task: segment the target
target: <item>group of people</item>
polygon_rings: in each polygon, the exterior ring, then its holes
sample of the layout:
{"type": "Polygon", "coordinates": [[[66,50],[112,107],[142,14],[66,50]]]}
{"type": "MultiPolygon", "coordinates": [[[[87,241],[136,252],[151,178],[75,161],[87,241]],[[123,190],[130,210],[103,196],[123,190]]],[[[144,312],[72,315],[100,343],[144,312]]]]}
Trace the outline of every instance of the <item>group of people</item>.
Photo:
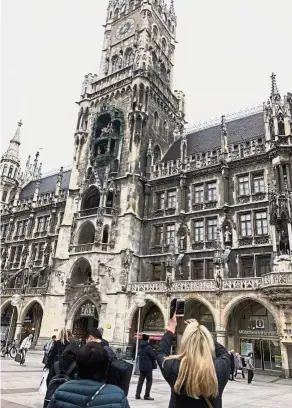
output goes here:
{"type": "Polygon", "coordinates": [[[253,353],[250,352],[247,357],[247,359],[243,358],[238,352],[237,354],[234,350],[230,350],[230,381],[234,381],[238,374],[239,373],[241,374],[243,379],[245,378],[244,368],[248,369],[247,370],[248,380],[248,384],[251,384],[252,380],[254,376],[255,367],[253,353]]]}
{"type": "MultiPolygon", "coordinates": [[[[149,336],[143,334],[139,352],[139,364],[140,374],[136,391],[135,399],[141,399],[143,385],[146,378],[144,400],[154,400],[150,395],[152,380],[152,372],[158,365],[164,377],[171,389],[170,408],[207,407],[222,408],[222,393],[229,379],[231,360],[228,351],[214,339],[206,327],[200,324],[194,319],[185,321],[186,327],[181,342],[179,354],[171,355],[171,350],[175,335],[177,323],[175,314],[170,321],[169,326],[160,343],[156,355],[149,343],[149,336]]],[[[48,390],[54,385],[56,387],[50,398],[46,396],[44,406],[48,408],[103,407],[128,408],[127,391],[108,381],[108,374],[114,363],[116,357],[98,329],[92,329],[88,334],[85,345],[80,348],[68,330],[63,329],[59,340],[52,338],[46,346],[45,353],[45,363],[48,370],[47,382],[48,390]],[[60,385],[56,383],[56,379],[60,377],[60,373],[65,378],[60,385]]]]}

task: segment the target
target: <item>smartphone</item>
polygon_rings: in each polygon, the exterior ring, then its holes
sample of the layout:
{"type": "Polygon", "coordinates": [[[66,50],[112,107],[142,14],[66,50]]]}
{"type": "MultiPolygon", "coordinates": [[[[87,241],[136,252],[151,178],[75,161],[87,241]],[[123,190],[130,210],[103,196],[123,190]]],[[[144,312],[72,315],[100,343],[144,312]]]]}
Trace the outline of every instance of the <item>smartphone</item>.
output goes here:
{"type": "Polygon", "coordinates": [[[183,299],[174,299],[171,301],[170,310],[170,320],[173,316],[175,312],[176,314],[176,316],[179,317],[184,316],[185,312],[185,300],[183,299]]]}

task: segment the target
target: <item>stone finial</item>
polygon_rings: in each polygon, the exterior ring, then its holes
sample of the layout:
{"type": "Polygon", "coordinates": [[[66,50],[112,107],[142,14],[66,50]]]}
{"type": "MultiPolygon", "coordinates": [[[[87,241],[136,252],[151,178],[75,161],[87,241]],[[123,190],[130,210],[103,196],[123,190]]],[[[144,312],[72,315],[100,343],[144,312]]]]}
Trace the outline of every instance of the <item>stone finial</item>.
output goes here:
{"type": "Polygon", "coordinates": [[[228,150],[228,137],[227,128],[226,119],[225,115],[222,115],[221,118],[221,143],[222,153],[226,153],[228,150]]]}
{"type": "Polygon", "coordinates": [[[280,99],[280,94],[277,86],[276,79],[276,74],[273,72],[270,78],[271,78],[271,100],[280,99]]]}

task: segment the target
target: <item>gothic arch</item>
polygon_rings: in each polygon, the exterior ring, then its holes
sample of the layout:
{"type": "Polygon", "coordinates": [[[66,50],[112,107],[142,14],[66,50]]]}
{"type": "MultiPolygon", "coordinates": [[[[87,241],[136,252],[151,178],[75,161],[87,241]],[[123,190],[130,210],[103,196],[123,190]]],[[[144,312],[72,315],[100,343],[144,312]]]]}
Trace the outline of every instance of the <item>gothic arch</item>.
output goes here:
{"type": "Polygon", "coordinates": [[[188,297],[186,300],[186,307],[187,305],[187,304],[193,301],[198,303],[199,304],[204,305],[209,311],[212,316],[216,327],[217,326],[218,322],[219,324],[217,315],[216,310],[212,304],[204,297],[201,295],[193,295],[195,296],[188,297]]]}
{"type": "Polygon", "coordinates": [[[78,245],[80,245],[94,243],[95,233],[95,228],[94,224],[90,221],[86,221],[82,223],[78,230],[77,237],[78,237],[77,240],[78,245]]]}
{"type": "MultiPolygon", "coordinates": [[[[145,299],[150,302],[157,306],[158,308],[161,312],[164,319],[164,327],[166,328],[168,324],[168,320],[167,311],[160,301],[153,296],[151,295],[146,295],[145,299]]],[[[139,308],[135,305],[133,305],[130,310],[126,324],[126,328],[131,328],[132,322],[138,309],[139,308]]]]}
{"type": "MultiPolygon", "coordinates": [[[[1,306],[1,315],[11,304],[12,299],[7,299],[6,302],[5,300],[1,306]]],[[[20,310],[19,304],[17,307],[16,305],[17,312],[17,316],[19,316],[20,310]]]]}
{"type": "Polygon", "coordinates": [[[32,307],[37,303],[41,308],[43,313],[45,309],[43,302],[39,299],[37,298],[33,298],[28,302],[22,311],[19,319],[21,323],[22,323],[27,315],[27,314],[32,307]]]}
{"type": "Polygon", "coordinates": [[[126,67],[132,64],[134,60],[134,54],[132,48],[127,48],[125,52],[124,60],[125,62],[125,67],[126,67]]]}
{"type": "Polygon", "coordinates": [[[156,164],[161,161],[162,153],[161,155],[161,150],[158,144],[156,145],[155,146],[153,150],[153,164],[156,164]]]}
{"type": "Polygon", "coordinates": [[[109,241],[110,232],[110,228],[109,225],[106,224],[103,229],[102,239],[102,243],[107,244],[109,241]]]}
{"type": "Polygon", "coordinates": [[[98,208],[100,205],[100,194],[99,189],[95,186],[90,186],[85,192],[82,200],[81,209],[84,210],[95,208],[98,208]]]}
{"type": "Polygon", "coordinates": [[[240,303],[249,299],[265,307],[272,315],[275,321],[277,328],[277,330],[280,334],[281,330],[281,326],[277,313],[276,309],[265,299],[255,294],[251,293],[247,295],[245,293],[234,298],[227,304],[223,310],[222,317],[222,323],[223,327],[227,328],[229,318],[231,314],[240,303]]]}
{"type": "Polygon", "coordinates": [[[99,313],[100,303],[99,305],[99,300],[95,299],[91,296],[87,295],[84,295],[75,302],[74,303],[72,307],[69,311],[67,317],[67,321],[66,326],[68,329],[72,329],[73,325],[74,318],[76,314],[82,305],[87,301],[91,302],[96,308],[96,309],[99,313]]]}
{"type": "Polygon", "coordinates": [[[90,263],[87,258],[82,257],[78,259],[77,259],[72,266],[70,272],[70,278],[71,286],[75,286],[79,284],[84,284],[88,282],[86,281],[92,281],[92,268],[90,263]]]}

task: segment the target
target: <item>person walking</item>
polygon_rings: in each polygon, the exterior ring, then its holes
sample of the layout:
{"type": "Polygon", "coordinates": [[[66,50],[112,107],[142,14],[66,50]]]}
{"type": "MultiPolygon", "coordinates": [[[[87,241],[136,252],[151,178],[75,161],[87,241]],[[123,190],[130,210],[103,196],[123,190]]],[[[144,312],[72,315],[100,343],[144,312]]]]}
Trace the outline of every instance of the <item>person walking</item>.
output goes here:
{"type": "Polygon", "coordinates": [[[76,342],[70,342],[63,352],[59,360],[52,365],[49,371],[46,381],[48,387],[52,378],[56,375],[67,373],[70,367],[70,371],[68,377],[72,379],[76,378],[77,372],[76,359],[80,349],[76,342]],[[75,365],[73,364],[75,361],[75,365]]]}
{"type": "Polygon", "coordinates": [[[20,347],[19,351],[21,355],[20,366],[25,366],[26,356],[28,350],[31,346],[33,337],[33,334],[29,334],[22,342],[20,346],[20,347]]]}
{"type": "Polygon", "coordinates": [[[109,361],[107,353],[103,345],[97,342],[89,342],[79,350],[76,361],[79,379],[69,381],[61,385],[56,391],[47,408],[70,408],[77,407],[84,408],[90,406],[90,408],[103,408],[107,407],[124,408],[130,408],[127,399],[124,393],[119,387],[105,383],[109,361]]]}
{"type": "Polygon", "coordinates": [[[177,324],[176,315],[170,320],[167,332],[164,335],[159,345],[158,352],[157,361],[164,377],[171,388],[171,398],[169,408],[188,408],[205,407],[222,408],[222,393],[228,381],[230,370],[230,358],[227,350],[213,338],[211,334],[205,326],[201,325],[194,319],[185,321],[186,327],[182,338],[178,355],[170,355],[175,332],[177,324]]]}
{"type": "Polygon", "coordinates": [[[230,353],[230,381],[234,381],[235,362],[235,354],[234,350],[231,350],[230,353]]]}
{"type": "Polygon", "coordinates": [[[235,356],[235,378],[237,377],[238,371],[241,372],[242,378],[244,379],[245,377],[243,367],[243,360],[242,356],[238,353],[236,353],[235,356]]]}
{"type": "Polygon", "coordinates": [[[49,369],[53,366],[55,362],[59,361],[60,358],[63,352],[68,345],[70,341],[71,339],[72,341],[72,335],[71,331],[64,328],[60,331],[59,340],[55,341],[48,355],[47,362],[45,368],[49,369]]]}
{"type": "Polygon", "coordinates": [[[149,336],[146,334],[142,334],[142,339],[140,347],[139,360],[139,367],[140,373],[137,387],[136,392],[136,399],[141,399],[141,393],[144,382],[146,378],[146,388],[144,398],[144,400],[154,400],[154,398],[150,397],[150,392],[152,384],[152,372],[155,367],[156,369],[156,357],[154,352],[149,342],[149,336]]]}
{"type": "Polygon", "coordinates": [[[248,355],[248,357],[246,363],[248,375],[248,384],[251,384],[252,381],[254,376],[255,367],[253,353],[250,352],[248,355]]]}

